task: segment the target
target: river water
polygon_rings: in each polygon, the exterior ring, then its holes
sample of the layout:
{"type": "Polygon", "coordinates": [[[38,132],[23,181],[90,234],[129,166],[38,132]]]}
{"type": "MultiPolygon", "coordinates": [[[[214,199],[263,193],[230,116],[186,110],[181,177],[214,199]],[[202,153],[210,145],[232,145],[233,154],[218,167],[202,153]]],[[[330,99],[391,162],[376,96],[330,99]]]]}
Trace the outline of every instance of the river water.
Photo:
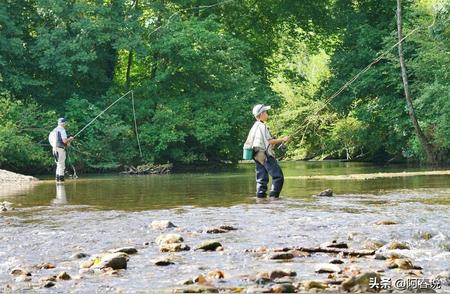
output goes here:
{"type": "MultiPolygon", "coordinates": [[[[184,287],[177,284],[182,281],[216,269],[225,272],[225,280],[211,282],[215,287],[226,288],[239,287],[243,289],[254,285],[250,278],[259,272],[277,269],[288,269],[297,272],[296,280],[325,280],[328,275],[315,273],[315,267],[335,257],[328,254],[317,254],[284,262],[269,259],[267,254],[247,253],[246,249],[287,247],[291,246],[314,247],[333,240],[346,242],[351,249],[361,249],[365,239],[376,239],[386,243],[397,241],[407,244],[411,250],[395,250],[422,268],[420,277],[434,279],[440,274],[450,271],[450,176],[422,176],[374,179],[370,180],[316,180],[287,179],[280,200],[258,200],[254,198],[254,165],[242,164],[235,168],[222,172],[171,175],[163,176],[83,176],[76,180],[69,180],[61,187],[50,181],[11,192],[5,188],[0,194],[0,201],[11,201],[17,209],[0,214],[0,293],[5,290],[22,292],[30,288],[37,292],[161,292],[184,287]],[[135,247],[139,253],[129,256],[128,269],[113,275],[99,273],[79,272],[81,260],[73,259],[72,255],[81,252],[94,256],[110,249],[125,246],[135,247]],[[186,244],[193,248],[203,241],[213,239],[221,242],[225,250],[217,252],[201,252],[192,250],[178,253],[160,253],[154,239],[163,233],[177,233],[183,236],[186,244]],[[58,281],[52,289],[40,288],[39,279],[57,274],[64,270],[73,277],[68,281],[58,281]],[[32,271],[31,281],[19,282],[10,273],[17,266],[32,271]],[[154,230],[148,225],[155,220],[170,220],[178,227],[161,231],[154,230]],[[222,225],[233,225],[237,230],[221,234],[206,234],[205,229],[222,225]],[[167,267],[157,267],[152,261],[162,256],[169,257],[176,263],[167,267]],[[335,197],[318,197],[313,195],[327,188],[333,189],[335,197]],[[399,224],[387,226],[374,224],[381,220],[393,220],[399,224]],[[51,263],[55,265],[55,269],[38,269],[38,264],[51,263]],[[425,232],[429,238],[422,238],[425,232]]],[[[357,163],[323,162],[287,162],[282,165],[286,177],[310,175],[335,175],[382,172],[416,171],[423,169],[400,166],[376,166],[357,163]]],[[[343,259],[342,269],[349,271],[379,270],[385,278],[405,278],[413,274],[408,270],[387,269],[386,261],[369,258],[343,259]]],[[[450,291],[447,281],[443,280],[441,291],[450,291]]],[[[393,253],[382,246],[380,253],[393,253]]]]}

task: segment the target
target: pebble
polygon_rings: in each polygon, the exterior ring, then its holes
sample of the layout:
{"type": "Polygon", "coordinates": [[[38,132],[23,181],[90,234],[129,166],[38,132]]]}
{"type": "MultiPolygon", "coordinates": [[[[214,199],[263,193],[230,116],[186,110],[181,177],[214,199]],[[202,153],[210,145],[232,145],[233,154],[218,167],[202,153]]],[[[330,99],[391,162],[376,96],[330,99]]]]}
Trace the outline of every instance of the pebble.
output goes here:
{"type": "Polygon", "coordinates": [[[322,281],[303,281],[302,285],[306,290],[313,289],[324,289],[328,288],[328,284],[322,281]]]}
{"type": "Polygon", "coordinates": [[[342,264],[345,262],[339,259],[333,259],[328,262],[331,264],[342,264]]]}
{"type": "Polygon", "coordinates": [[[276,293],[292,293],[296,292],[296,288],[290,283],[284,283],[280,284],[276,284],[274,285],[270,288],[271,292],[276,293]]]}
{"type": "Polygon", "coordinates": [[[367,292],[370,288],[370,281],[375,279],[379,281],[381,278],[380,274],[375,272],[367,272],[358,275],[347,278],[341,285],[342,289],[346,291],[351,291],[355,292],[358,291],[363,292],[367,292]]]}
{"type": "Polygon", "coordinates": [[[333,240],[332,242],[327,242],[320,245],[321,248],[334,248],[343,249],[347,249],[349,248],[347,244],[348,243],[342,242],[337,242],[337,240],[333,240]]]}
{"type": "Polygon", "coordinates": [[[118,253],[109,253],[96,258],[94,262],[93,268],[105,269],[106,268],[111,268],[115,270],[118,269],[126,269],[127,267],[127,263],[129,259],[128,255],[125,253],[120,252],[118,253]]]}
{"type": "Polygon", "coordinates": [[[167,220],[160,220],[158,221],[153,221],[149,226],[154,230],[162,230],[170,228],[173,228],[178,227],[171,222],[167,220]]]}
{"type": "Polygon", "coordinates": [[[31,276],[31,273],[28,271],[24,269],[20,268],[14,268],[10,273],[11,275],[18,276],[20,275],[31,276]]]}

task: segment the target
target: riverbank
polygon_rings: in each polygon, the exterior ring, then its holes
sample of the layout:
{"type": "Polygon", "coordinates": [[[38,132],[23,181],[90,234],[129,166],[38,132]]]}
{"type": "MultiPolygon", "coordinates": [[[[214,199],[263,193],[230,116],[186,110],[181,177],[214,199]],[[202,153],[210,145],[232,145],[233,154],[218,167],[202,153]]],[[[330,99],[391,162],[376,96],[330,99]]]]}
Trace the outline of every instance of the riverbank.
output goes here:
{"type": "Polygon", "coordinates": [[[29,183],[38,181],[38,179],[32,176],[29,176],[16,173],[1,169],[0,170],[0,184],[18,184],[29,183]]]}

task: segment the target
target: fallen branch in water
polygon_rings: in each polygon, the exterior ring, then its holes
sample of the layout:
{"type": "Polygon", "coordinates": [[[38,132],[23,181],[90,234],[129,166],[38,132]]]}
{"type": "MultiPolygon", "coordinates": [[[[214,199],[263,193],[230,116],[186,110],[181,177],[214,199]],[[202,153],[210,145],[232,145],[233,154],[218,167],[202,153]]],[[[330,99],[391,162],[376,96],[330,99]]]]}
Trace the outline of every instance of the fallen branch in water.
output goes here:
{"type": "Polygon", "coordinates": [[[141,165],[136,167],[132,166],[125,166],[125,168],[129,170],[121,172],[121,174],[133,175],[152,174],[166,174],[170,173],[174,165],[170,164],[155,165],[153,164],[144,164],[146,165],[141,165]]]}
{"type": "Polygon", "coordinates": [[[284,252],[293,250],[302,252],[313,253],[321,253],[338,254],[342,254],[345,256],[363,256],[374,255],[376,251],[372,250],[353,250],[341,248],[330,248],[314,247],[310,248],[306,247],[285,247],[287,248],[275,249],[273,250],[276,252],[284,252]]]}

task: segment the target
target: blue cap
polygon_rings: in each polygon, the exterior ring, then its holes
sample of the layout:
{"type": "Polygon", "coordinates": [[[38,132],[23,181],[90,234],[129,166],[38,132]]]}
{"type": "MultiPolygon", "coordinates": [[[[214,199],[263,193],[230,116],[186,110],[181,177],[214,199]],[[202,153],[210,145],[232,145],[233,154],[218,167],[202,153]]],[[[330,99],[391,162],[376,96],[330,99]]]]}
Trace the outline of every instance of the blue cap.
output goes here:
{"type": "Polygon", "coordinates": [[[67,120],[63,117],[62,117],[58,119],[58,124],[65,123],[66,121],[67,120]]]}

